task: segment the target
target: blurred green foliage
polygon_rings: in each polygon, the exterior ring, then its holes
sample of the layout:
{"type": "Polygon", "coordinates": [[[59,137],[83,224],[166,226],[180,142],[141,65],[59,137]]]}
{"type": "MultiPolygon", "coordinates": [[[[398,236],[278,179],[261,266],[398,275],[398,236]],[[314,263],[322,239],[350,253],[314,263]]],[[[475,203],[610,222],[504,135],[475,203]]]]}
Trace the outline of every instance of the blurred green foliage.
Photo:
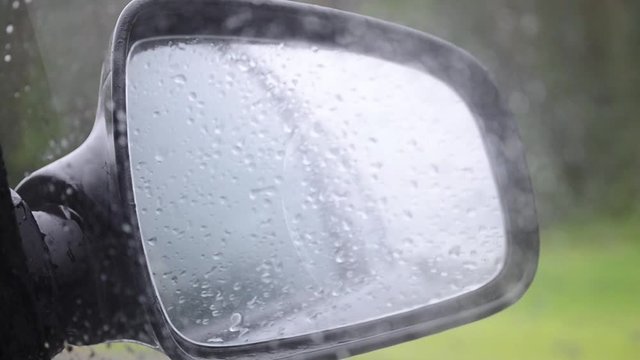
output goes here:
{"type": "Polygon", "coordinates": [[[1,1],[0,6],[0,35],[0,89],[0,145],[5,149],[6,163],[9,169],[10,183],[15,185],[27,171],[46,164],[45,154],[51,141],[59,134],[60,124],[50,105],[51,98],[46,75],[42,63],[39,59],[39,51],[32,28],[24,7],[13,8],[13,2],[1,1]]]}
{"type": "MultiPolygon", "coordinates": [[[[314,0],[309,2],[356,11],[420,29],[453,42],[476,55],[495,77],[506,101],[518,120],[528,153],[542,221],[547,224],[600,214],[624,214],[637,210],[640,194],[640,142],[636,138],[640,131],[639,113],[640,73],[634,66],[640,55],[640,23],[635,18],[640,12],[640,1],[567,0],[562,2],[519,0],[452,1],[438,0],[314,0]]],[[[6,149],[12,184],[16,183],[25,173],[73,149],[88,134],[95,112],[100,67],[110,33],[118,13],[127,1],[69,0],[65,2],[33,2],[28,5],[22,1],[0,0],[0,31],[1,57],[11,55],[11,62],[0,61],[0,142],[6,149]],[[11,35],[4,30],[7,25],[14,26],[11,35]]]]}
{"type": "Polygon", "coordinates": [[[459,328],[430,337],[354,358],[362,360],[445,359],[474,360],[516,359],[525,360],[552,359],[565,360],[594,360],[605,359],[628,360],[636,359],[640,351],[640,283],[638,279],[637,265],[640,261],[640,219],[635,217],[622,220],[603,220],[589,224],[565,225],[543,234],[544,243],[539,269],[534,283],[523,299],[512,307],[490,318],[459,328]]]}
{"type": "Polygon", "coordinates": [[[106,1],[84,0],[48,1],[0,0],[0,145],[4,148],[11,184],[16,185],[25,175],[62,156],[74,149],[85,139],[93,125],[96,109],[101,67],[105,56],[110,35],[117,16],[128,0],[112,0],[106,1]]]}
{"type": "MultiPolygon", "coordinates": [[[[640,261],[640,218],[630,217],[624,219],[604,220],[587,224],[564,225],[543,233],[544,244],[538,273],[532,286],[522,300],[510,308],[487,319],[425,338],[357,357],[353,360],[407,360],[432,359],[477,360],[515,359],[524,360],[599,360],[604,359],[635,360],[640,352],[640,285],[637,268],[640,261]]],[[[92,351],[104,360],[129,359],[167,360],[162,354],[149,349],[127,344],[113,344],[108,347],[104,345],[93,348],[76,349],[70,353],[60,355],[56,360],[84,359],[92,351]]]]}
{"type": "MultiPolygon", "coordinates": [[[[640,55],[640,23],[635,18],[640,12],[640,1],[567,0],[560,2],[521,0],[450,1],[442,0],[312,0],[308,2],[356,11],[421,29],[459,45],[478,57],[496,78],[505,100],[517,117],[527,149],[542,220],[546,224],[597,214],[623,214],[637,210],[640,193],[640,142],[636,138],[640,131],[639,113],[640,73],[634,66],[640,55]]],[[[91,126],[97,98],[100,65],[116,16],[127,0],[46,2],[26,4],[22,1],[0,0],[0,43],[3,47],[0,60],[0,142],[6,149],[13,184],[25,173],[71,150],[85,137],[91,126]],[[9,24],[14,26],[10,35],[4,29],[9,24]],[[6,54],[11,56],[11,62],[1,61],[6,54]]]]}
{"type": "Polygon", "coordinates": [[[615,215],[636,211],[640,198],[640,128],[639,114],[640,74],[635,65],[640,55],[640,23],[636,20],[640,11],[640,1],[567,0],[558,2],[522,0],[449,1],[443,0],[396,0],[392,1],[360,1],[357,6],[360,11],[424,30],[451,41],[473,53],[494,75],[507,103],[518,120],[527,149],[542,220],[545,224],[602,214],[615,215]]]}
{"type": "MultiPolygon", "coordinates": [[[[421,29],[457,44],[476,56],[493,73],[506,102],[517,117],[528,153],[541,218],[545,227],[540,270],[531,290],[519,304],[489,319],[438,335],[364,356],[360,359],[636,359],[640,353],[640,293],[637,266],[640,261],[639,220],[631,215],[637,212],[640,193],[640,120],[640,74],[635,65],[640,56],[640,2],[632,0],[603,1],[599,0],[534,1],[528,0],[318,0],[310,2],[356,11],[421,29]]],[[[16,184],[25,174],[73,149],[86,135],[93,123],[101,63],[115,19],[126,0],[29,1],[0,0],[0,143],[5,150],[12,184],[16,184]]],[[[132,345],[114,345],[107,351],[104,346],[97,349],[100,358],[139,358],[140,350],[129,351],[132,345]]],[[[67,357],[84,359],[96,349],[78,349],[67,357]]]]}

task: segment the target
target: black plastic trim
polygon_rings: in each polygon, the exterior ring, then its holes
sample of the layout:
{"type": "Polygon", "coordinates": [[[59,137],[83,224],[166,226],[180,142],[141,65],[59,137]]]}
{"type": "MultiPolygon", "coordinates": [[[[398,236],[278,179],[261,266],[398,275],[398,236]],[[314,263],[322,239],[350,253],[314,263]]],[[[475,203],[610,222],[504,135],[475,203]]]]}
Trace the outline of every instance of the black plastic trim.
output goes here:
{"type": "Polygon", "coordinates": [[[0,338],[5,339],[5,343],[0,348],[0,359],[48,360],[62,348],[63,342],[53,299],[57,293],[53,281],[53,271],[50,264],[48,251],[41,233],[28,205],[14,192],[8,186],[6,170],[0,147],[0,317],[0,338]]]}

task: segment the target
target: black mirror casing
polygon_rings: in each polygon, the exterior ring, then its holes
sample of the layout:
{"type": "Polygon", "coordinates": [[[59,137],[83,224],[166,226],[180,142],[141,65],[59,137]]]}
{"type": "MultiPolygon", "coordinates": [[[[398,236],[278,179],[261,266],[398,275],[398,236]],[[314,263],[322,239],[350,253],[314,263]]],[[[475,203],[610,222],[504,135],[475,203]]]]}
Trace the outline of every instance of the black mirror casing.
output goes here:
{"type": "Polygon", "coordinates": [[[451,86],[467,103],[476,117],[491,160],[506,218],[508,245],[507,261],[502,272],[489,284],[475,291],[441,303],[378,320],[312,335],[243,346],[223,347],[197,345],[188,341],[172,328],[157,299],[150,274],[143,260],[139,264],[139,291],[146,291],[147,309],[161,347],[175,358],[206,357],[245,358],[251,357],[270,358],[303,357],[308,358],[343,357],[434,333],[490,315],[516,301],[533,279],[538,256],[538,235],[533,196],[527,168],[515,123],[502,104],[496,88],[484,69],[465,52],[449,44],[413,30],[358,15],[313,6],[282,2],[248,1],[195,1],[186,6],[180,1],[147,1],[132,2],[124,12],[116,28],[112,53],[114,138],[118,180],[136,244],[142,247],[134,200],[128,150],[127,119],[125,79],[128,52],[136,41],[151,37],[209,35],[248,39],[265,39],[276,42],[297,41],[320,46],[334,47],[381,58],[425,71],[451,86]]]}
{"type": "Polygon", "coordinates": [[[51,279],[52,275],[46,247],[42,246],[41,235],[33,215],[27,204],[13,191],[9,188],[3,156],[0,147],[0,289],[0,314],[3,320],[0,326],[0,337],[11,340],[6,342],[0,349],[0,358],[5,359],[19,358],[29,360],[48,359],[60,350],[62,342],[57,321],[51,308],[54,289],[51,279]]]}
{"type": "Polygon", "coordinates": [[[70,209],[81,218],[84,238],[80,246],[85,255],[83,276],[68,282],[63,288],[75,294],[67,299],[80,302],[76,308],[83,310],[64,311],[64,333],[71,344],[91,344],[109,340],[130,339],[157,346],[173,359],[212,358],[239,359],[257,357],[264,359],[287,358],[341,358],[425,336],[489,316],[512,304],[524,293],[534,277],[538,255],[538,229],[532,190],[523,150],[514,121],[502,103],[496,87],[484,69],[467,53],[447,43],[416,31],[362,16],[314,6],[278,1],[224,0],[135,0],[127,6],[117,23],[103,75],[96,125],[88,140],[73,153],[33,174],[21,183],[17,191],[33,209],[45,209],[52,204],[70,209]],[[132,183],[127,129],[126,82],[126,65],[129,52],[136,41],[154,37],[208,35],[278,41],[297,41],[337,48],[377,57],[428,72],[450,86],[469,106],[481,131],[497,184],[505,218],[507,241],[506,262],[500,274],[492,281],[479,289],[443,302],[373,321],[315,334],[243,346],[205,346],[191,343],[172,328],[161,305],[148,267],[137,218],[132,183]]]}
{"type": "Polygon", "coordinates": [[[153,344],[141,299],[131,282],[134,264],[142,255],[131,246],[134,240],[130,238],[130,232],[122,225],[127,221],[120,202],[119,190],[116,185],[114,146],[110,140],[112,132],[105,117],[105,95],[110,84],[108,72],[103,72],[103,84],[94,128],[89,136],[81,146],[66,156],[31,174],[18,185],[16,190],[35,218],[43,247],[47,248],[49,266],[53,269],[50,279],[53,287],[53,302],[48,307],[54,310],[60,334],[58,347],[63,342],[74,345],[90,345],[113,340],[127,339],[153,344]]]}

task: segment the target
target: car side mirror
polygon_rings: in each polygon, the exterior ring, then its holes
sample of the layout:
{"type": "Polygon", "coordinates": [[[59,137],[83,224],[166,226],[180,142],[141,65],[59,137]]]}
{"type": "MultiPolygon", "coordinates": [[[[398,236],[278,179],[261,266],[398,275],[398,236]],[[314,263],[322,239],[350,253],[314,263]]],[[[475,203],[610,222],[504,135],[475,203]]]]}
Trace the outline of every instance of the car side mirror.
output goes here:
{"type": "Polygon", "coordinates": [[[532,282],[538,258],[538,233],[532,188],[517,128],[486,71],[467,53],[441,40],[413,30],[355,14],[295,3],[239,0],[160,1],[142,0],[130,2],[118,21],[105,67],[96,127],[87,141],[77,151],[26,178],[16,191],[35,210],[56,204],[72,211],[84,233],[85,272],[71,283],[56,277],[84,306],[67,310],[63,328],[70,343],[91,343],[128,338],[157,346],[174,359],[215,358],[344,357],[439,332],[489,316],[515,302],[532,282]]]}

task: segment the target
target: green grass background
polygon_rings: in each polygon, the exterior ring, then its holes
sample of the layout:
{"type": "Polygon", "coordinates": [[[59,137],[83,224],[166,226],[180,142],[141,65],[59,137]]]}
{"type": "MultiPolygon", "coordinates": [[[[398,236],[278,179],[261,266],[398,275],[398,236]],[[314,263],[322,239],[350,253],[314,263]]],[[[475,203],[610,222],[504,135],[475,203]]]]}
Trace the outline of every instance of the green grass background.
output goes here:
{"type": "MultiPolygon", "coordinates": [[[[512,359],[525,360],[564,359],[569,360],[635,360],[640,358],[640,216],[622,220],[602,220],[548,230],[542,233],[542,249],[539,267],[534,283],[522,300],[507,310],[484,320],[422,339],[356,357],[353,360],[435,359],[488,360],[512,359]]],[[[61,354],[55,360],[87,358],[92,351],[96,359],[166,359],[158,353],[133,345],[113,344],[108,346],[74,349],[71,353],[61,354]]]]}

